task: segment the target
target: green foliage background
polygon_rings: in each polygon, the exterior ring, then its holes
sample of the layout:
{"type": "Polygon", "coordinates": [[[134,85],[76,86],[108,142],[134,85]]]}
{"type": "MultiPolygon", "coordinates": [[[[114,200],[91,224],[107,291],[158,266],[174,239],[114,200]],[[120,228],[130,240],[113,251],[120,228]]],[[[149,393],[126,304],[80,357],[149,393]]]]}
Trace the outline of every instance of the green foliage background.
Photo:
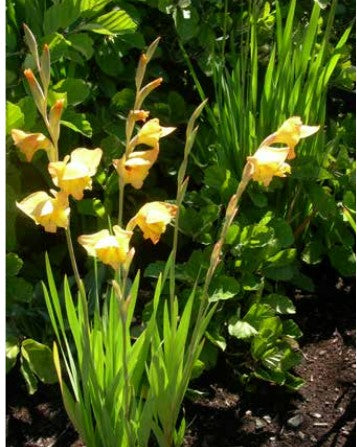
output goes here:
{"type": "MultiPolygon", "coordinates": [[[[148,71],[148,78],[163,77],[164,84],[151,95],[146,107],[164,125],[177,126],[175,136],[162,142],[159,160],[150,173],[144,190],[128,190],[123,217],[130,216],[146,201],[163,200],[174,195],[176,174],[182,157],[184,128],[202,93],[209,98],[209,109],[200,129],[189,165],[190,185],[181,214],[179,258],[183,263],[176,268],[183,302],[198,274],[204,275],[210,253],[209,245],[215,241],[227,201],[236,188],[243,157],[221,164],[223,150],[234,152],[234,148],[224,144],[223,134],[231,131],[219,118],[229,96],[222,89],[223,81],[231,94],[236,86],[230,83],[249,25],[251,2],[208,0],[151,0],[145,1],[95,0],[7,1],[6,50],[7,218],[12,224],[6,227],[8,366],[10,370],[21,352],[20,363],[30,391],[35,392],[37,379],[51,381],[42,375],[38,366],[39,351],[44,359],[52,336],[39,282],[45,278],[45,251],[49,253],[56,282],[60,285],[64,272],[71,276],[64,234],[48,235],[17,210],[15,202],[33,192],[50,186],[45,157],[38,153],[29,165],[11,142],[11,128],[45,132],[24,80],[23,69],[34,67],[23,40],[22,24],[26,23],[33,31],[41,47],[45,42],[50,46],[52,61],[51,102],[64,97],[66,105],[60,143],[61,157],[77,147],[101,147],[104,153],[102,166],[96,176],[93,187],[84,200],[72,205],[72,229],[74,241],[81,234],[106,227],[109,216],[117,215],[117,185],[110,160],[120,157],[124,146],[125,117],[133,102],[135,69],[140,52],[160,34],[161,42],[148,71]],[[31,347],[20,341],[25,337],[33,338],[31,347]],[[217,65],[224,58],[224,67],[217,71],[217,65]]],[[[227,238],[226,259],[212,285],[211,300],[219,302],[218,311],[208,331],[201,369],[214,365],[218,350],[233,349],[243,356],[242,381],[248,381],[250,374],[297,389],[302,383],[288,371],[299,361],[294,340],[301,335],[289,317],[295,310],[288,296],[293,286],[312,291],[314,285],[306,267],[324,263],[343,276],[354,276],[355,190],[354,108],[350,106],[354,80],[354,29],[337,53],[339,57],[328,84],[322,106],[327,113],[326,128],[318,150],[323,155],[319,172],[311,181],[311,163],[299,164],[286,184],[277,178],[267,191],[255,184],[250,185],[236,221],[227,238]],[[288,223],[285,205],[304,183],[306,187],[296,200],[303,217],[288,223]],[[300,232],[298,224],[310,219],[300,232]],[[251,319],[252,308],[259,317],[251,319]]],[[[255,53],[257,90],[260,94],[275,42],[276,1],[255,3],[257,20],[255,53]]],[[[153,247],[138,238],[134,241],[138,254],[134,268],[147,270],[142,295],[150,291],[151,281],[160,271],[160,263],[169,251],[170,234],[166,234],[159,246],[153,247]]],[[[325,29],[331,2],[297,1],[293,29],[307,25],[315,3],[322,9],[316,25],[318,36],[325,29]]],[[[330,53],[350,23],[354,10],[349,1],[337,1],[329,46],[330,53]]],[[[244,119],[248,122],[244,138],[259,145],[258,136],[250,133],[250,124],[260,117],[247,101],[244,119]]],[[[92,266],[77,244],[81,271],[90,287],[92,266]]],[[[290,2],[280,1],[282,21],[288,18],[290,2]]],[[[260,137],[275,130],[278,120],[262,130],[260,137]]],[[[104,286],[109,276],[102,265],[98,270],[104,286]]],[[[230,117],[235,125],[243,111],[239,107],[230,117]]],[[[143,316],[150,314],[150,301],[143,304],[143,316]]],[[[271,110],[279,109],[279,104],[269,103],[271,110]]]]}

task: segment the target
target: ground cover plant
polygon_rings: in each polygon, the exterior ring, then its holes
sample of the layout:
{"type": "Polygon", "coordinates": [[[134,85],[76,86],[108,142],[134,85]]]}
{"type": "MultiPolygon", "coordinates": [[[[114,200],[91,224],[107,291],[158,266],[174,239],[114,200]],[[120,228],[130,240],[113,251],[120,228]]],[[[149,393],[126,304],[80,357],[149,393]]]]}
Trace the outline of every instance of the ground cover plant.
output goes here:
{"type": "MultiPolygon", "coordinates": [[[[292,1],[287,3],[276,2],[274,14],[268,3],[250,2],[226,22],[225,30],[231,44],[219,43],[212,66],[216,101],[207,112],[207,117],[212,126],[213,133],[199,142],[198,163],[205,166],[201,190],[187,196],[187,215],[182,224],[183,231],[200,244],[207,244],[215,233],[215,225],[220,219],[220,207],[236,186],[236,173],[244,164],[246,157],[265,134],[265,122],[278,126],[295,111],[303,117],[323,124],[326,119],[327,96],[329,84],[337,81],[350,64],[345,61],[346,42],[352,30],[352,25],[341,31],[341,36],[336,36],[332,27],[338,2],[333,2],[325,16],[317,1],[306,19],[300,22],[296,19],[297,3],[292,1]],[[208,143],[211,148],[209,161],[205,156],[208,143]],[[269,58],[263,44],[271,49],[269,58]]],[[[298,157],[292,161],[294,168],[283,189],[281,181],[277,178],[266,190],[254,184],[250,185],[237,222],[229,240],[232,245],[231,262],[226,263],[224,273],[232,281],[221,286],[221,311],[212,330],[215,335],[209,339],[220,349],[226,350],[227,340],[231,340],[233,356],[237,355],[240,360],[236,364],[242,380],[247,381],[252,373],[271,381],[290,386],[282,371],[288,371],[294,364],[280,365],[277,350],[269,351],[273,362],[267,361],[263,370],[254,347],[256,340],[252,333],[235,330],[233,321],[243,324],[244,320],[236,316],[237,312],[249,315],[250,305],[254,308],[265,294],[278,316],[282,313],[294,313],[294,305],[288,305],[287,296],[292,285],[313,293],[315,283],[305,274],[307,265],[317,265],[326,257],[342,276],[355,276],[355,240],[354,211],[355,166],[353,145],[348,149],[336,134],[338,126],[334,119],[329,120],[326,132],[320,132],[313,137],[301,142],[298,157]],[[236,343],[230,336],[239,340],[239,346],[246,340],[246,349],[237,354],[236,343]],[[275,244],[276,252],[271,251],[275,244]]],[[[200,94],[206,93],[187,52],[183,47],[183,52],[200,94]]],[[[279,143],[285,130],[284,125],[269,141],[279,143]]],[[[216,362],[217,348],[212,351],[206,366],[216,362]]],[[[183,276],[183,282],[189,280],[189,264],[183,276]]],[[[296,326],[293,331],[295,338],[302,335],[296,326]]],[[[302,386],[298,380],[292,386],[302,386]]]]}
{"type": "Polygon", "coordinates": [[[185,396],[198,397],[198,390],[187,390],[191,380],[223,360],[247,389],[254,389],[257,378],[296,391],[304,384],[295,367],[303,360],[297,341],[303,335],[296,322],[295,287],[312,293],[315,287],[307,267],[328,261],[342,276],[354,276],[354,165],[351,139],[352,115],[325,116],[330,82],[352,87],[347,43],[352,29],[350,25],[339,35],[334,32],[335,1],[324,13],[317,1],[304,19],[305,34],[297,23],[299,4],[258,2],[230,11],[230,3],[203,5],[193,2],[168,5],[154,1],[149,4],[99,2],[60,2],[46,8],[14,2],[8,4],[8,41],[14,53],[9,52],[7,119],[7,207],[8,216],[16,217],[17,225],[7,227],[7,370],[19,366],[29,392],[35,393],[40,383],[59,382],[66,410],[75,428],[87,445],[130,445],[182,445],[188,421],[181,407],[185,396]],[[170,91],[170,79],[178,79],[167,60],[189,68],[181,78],[195,84],[202,100],[209,93],[210,101],[196,108],[198,95],[185,94],[185,89],[170,91]],[[169,48],[157,40],[146,46],[158,34],[146,24],[146,11],[163,21],[161,27],[177,33],[169,48]],[[205,35],[211,37],[194,64],[194,48],[203,44],[205,35]],[[24,35],[29,54],[16,52],[24,35]],[[33,8],[45,21],[33,27],[33,8]],[[264,59],[263,42],[271,46],[271,57],[264,59]],[[25,214],[46,230],[41,232],[25,214]],[[19,20],[32,22],[22,29],[19,20]],[[201,114],[201,130],[195,125],[201,114]],[[197,66],[205,73],[197,76],[197,66]],[[115,69],[114,56],[120,61],[115,69]]]}

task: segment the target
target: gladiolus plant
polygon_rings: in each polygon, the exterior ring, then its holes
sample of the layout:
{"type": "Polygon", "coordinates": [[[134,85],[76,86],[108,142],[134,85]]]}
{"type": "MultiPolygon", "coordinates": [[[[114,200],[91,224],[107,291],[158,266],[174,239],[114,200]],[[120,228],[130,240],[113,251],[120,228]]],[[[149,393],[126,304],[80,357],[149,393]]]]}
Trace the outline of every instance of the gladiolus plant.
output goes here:
{"type": "Polygon", "coordinates": [[[54,233],[60,228],[64,228],[75,278],[77,293],[71,288],[68,279],[64,277],[63,296],[58,293],[48,257],[46,261],[48,284],[43,286],[48,312],[56,337],[53,349],[53,356],[64,404],[69,417],[87,447],[147,447],[154,438],[160,447],[182,446],[186,423],[180,409],[204,343],[204,334],[218,304],[208,300],[208,289],[223,256],[222,250],[229,229],[237,214],[239,201],[251,178],[268,186],[274,176],[285,177],[291,170],[286,160],[293,157],[294,149],[299,140],[315,132],[319,128],[304,126],[297,117],[293,117],[264,141],[254,154],[248,157],[237,191],[230,199],[218,239],[213,246],[203,288],[193,287],[185,306],[179,305],[180,298],[176,293],[175,269],[180,219],[180,209],[188,183],[186,172],[188,160],[198,129],[195,123],[207,101],[199,105],[188,122],[183,158],[178,174],[176,198],[170,202],[153,201],[144,204],[128,222],[123,222],[123,210],[125,187],[142,188],[151,168],[159,156],[160,139],[168,136],[176,129],[162,126],[157,118],[148,119],[149,113],[142,108],[145,98],[162,83],[161,77],[143,85],[147,67],[159,43],[159,38],[154,41],[140,58],[135,78],[136,91],[135,102],[126,119],[126,135],[124,155],[112,161],[119,179],[118,216],[113,223],[109,218],[108,227],[93,233],[80,235],[78,242],[93,260],[95,268],[95,305],[92,314],[88,302],[88,293],[79,274],[70,228],[70,205],[73,200],[80,201],[92,187],[93,178],[101,161],[102,149],[78,148],[60,158],[59,153],[60,120],[64,104],[57,101],[48,112],[48,90],[50,83],[50,53],[46,44],[39,59],[36,41],[31,31],[25,26],[26,39],[37,67],[37,74],[28,69],[25,73],[33,98],[47,128],[48,136],[40,134],[28,134],[18,129],[12,131],[13,142],[25,155],[29,163],[37,150],[44,149],[48,155],[48,168],[53,184],[50,195],[44,191],[37,191],[24,199],[16,205],[46,231],[54,233]],[[132,245],[133,232],[138,231],[153,244],[157,244],[169,225],[174,225],[172,251],[158,280],[153,295],[152,313],[148,321],[140,326],[135,336],[132,332],[136,302],[139,297],[140,272],[131,272],[133,256],[140,256],[132,245]],[[100,290],[97,274],[97,261],[107,265],[112,275],[107,291],[100,290]],[[167,301],[161,298],[165,282],[169,285],[170,295],[167,301]],[[272,147],[273,142],[285,144],[282,148],[272,147]]]}

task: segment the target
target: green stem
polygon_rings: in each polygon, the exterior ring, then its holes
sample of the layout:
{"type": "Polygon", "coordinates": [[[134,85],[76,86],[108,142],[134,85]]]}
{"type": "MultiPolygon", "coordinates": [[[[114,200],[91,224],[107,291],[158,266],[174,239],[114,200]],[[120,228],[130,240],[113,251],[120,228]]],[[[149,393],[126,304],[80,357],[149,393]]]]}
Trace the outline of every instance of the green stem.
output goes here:
{"type": "Polygon", "coordinates": [[[79,290],[81,290],[82,286],[82,282],[80,277],[76,260],[73,245],[69,226],[67,227],[65,231],[66,235],[68,249],[73,270],[75,279],[79,290]]]}
{"type": "Polygon", "coordinates": [[[82,302],[83,310],[85,317],[85,322],[88,333],[90,328],[89,322],[88,309],[86,298],[85,289],[82,281],[80,277],[74,251],[69,224],[68,227],[65,231],[68,249],[73,270],[75,279],[80,295],[82,302]]]}
{"type": "Polygon", "coordinates": [[[119,209],[118,214],[118,224],[121,228],[122,225],[123,217],[123,209],[124,195],[124,191],[125,185],[122,180],[120,176],[118,177],[119,191],[119,201],[118,205],[119,209]]]}

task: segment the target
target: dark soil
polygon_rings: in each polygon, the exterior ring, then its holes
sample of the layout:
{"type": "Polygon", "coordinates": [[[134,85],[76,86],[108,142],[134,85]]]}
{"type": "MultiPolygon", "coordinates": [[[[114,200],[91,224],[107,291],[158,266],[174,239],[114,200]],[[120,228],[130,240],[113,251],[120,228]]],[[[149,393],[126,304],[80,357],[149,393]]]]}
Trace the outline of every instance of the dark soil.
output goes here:
{"type": "MultiPolygon", "coordinates": [[[[254,393],[244,392],[238,388],[236,379],[222,360],[216,369],[201,377],[195,387],[206,392],[205,397],[192,402],[185,402],[186,419],[189,425],[185,439],[184,447],[294,447],[299,446],[338,447],[356,446],[355,408],[355,285],[352,281],[348,284],[331,276],[328,271],[324,274],[319,269],[319,285],[314,295],[296,294],[297,315],[296,320],[305,334],[300,343],[305,360],[294,371],[306,380],[306,385],[296,394],[264,382],[258,382],[254,393]]],[[[64,412],[57,386],[42,386],[34,396],[28,396],[24,388],[23,379],[16,371],[7,376],[7,447],[83,447],[64,412]]]]}

